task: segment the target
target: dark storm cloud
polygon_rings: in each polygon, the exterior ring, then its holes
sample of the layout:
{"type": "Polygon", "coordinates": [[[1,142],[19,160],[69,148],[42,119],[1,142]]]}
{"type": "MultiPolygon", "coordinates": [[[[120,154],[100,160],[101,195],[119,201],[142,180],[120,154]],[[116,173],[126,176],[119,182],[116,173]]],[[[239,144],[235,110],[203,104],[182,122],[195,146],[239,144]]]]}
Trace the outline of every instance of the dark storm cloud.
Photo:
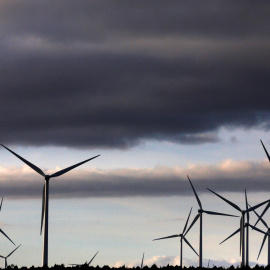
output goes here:
{"type": "MultiPolygon", "coordinates": [[[[248,193],[261,192],[269,192],[269,162],[248,162],[250,161],[236,162],[228,160],[216,165],[202,166],[194,166],[191,168],[169,167],[158,167],[150,169],[132,169],[100,171],[92,170],[79,171],[70,175],[63,177],[59,177],[56,181],[53,177],[50,181],[50,194],[55,198],[77,198],[128,197],[157,197],[164,196],[168,197],[173,196],[194,196],[186,175],[188,173],[196,190],[200,194],[210,193],[206,188],[209,188],[217,192],[230,192],[243,193],[246,188],[248,193]]],[[[41,177],[35,174],[29,173],[32,170],[24,167],[22,168],[4,169],[0,167],[1,175],[0,173],[1,192],[0,196],[6,196],[16,198],[30,198],[41,197],[42,188],[44,183],[41,177]]]]}
{"type": "Polygon", "coordinates": [[[2,1],[0,5],[1,61],[0,65],[1,79],[0,83],[1,103],[0,112],[1,142],[8,144],[45,145],[58,145],[76,147],[98,147],[121,148],[133,146],[145,139],[167,140],[179,143],[201,143],[219,141],[216,132],[221,126],[250,128],[255,127],[269,129],[270,41],[270,26],[268,19],[270,4],[266,1],[255,2],[247,1],[205,1],[201,3],[190,1],[146,1],[133,2],[127,1],[37,1],[2,1]]]}

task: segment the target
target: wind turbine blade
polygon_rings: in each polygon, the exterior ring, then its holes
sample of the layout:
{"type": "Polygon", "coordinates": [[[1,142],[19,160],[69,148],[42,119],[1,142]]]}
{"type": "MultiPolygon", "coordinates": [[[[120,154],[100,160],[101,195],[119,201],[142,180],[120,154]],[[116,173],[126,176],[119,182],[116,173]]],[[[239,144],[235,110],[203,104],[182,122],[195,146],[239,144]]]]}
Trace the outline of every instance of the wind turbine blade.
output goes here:
{"type": "Polygon", "coordinates": [[[1,258],[6,258],[4,256],[0,255],[1,258]]]}
{"type": "MultiPolygon", "coordinates": [[[[266,212],[269,208],[270,206],[270,201],[266,206],[264,210],[260,216],[262,218],[266,212]]],[[[256,226],[257,224],[260,220],[259,218],[256,223],[253,225],[256,226]]]]}
{"type": "Polygon", "coordinates": [[[229,204],[237,210],[241,212],[243,211],[238,207],[238,206],[227,199],[223,197],[215,192],[208,188],[207,188],[209,191],[213,193],[220,198],[229,204]]]}
{"type": "Polygon", "coordinates": [[[96,253],[89,262],[88,265],[89,266],[98,253],[100,251],[96,252],[96,253]]]}
{"type": "Polygon", "coordinates": [[[178,233],[177,235],[173,235],[169,236],[156,239],[153,240],[153,241],[157,240],[168,239],[169,238],[173,238],[180,237],[180,236],[178,233]]]}
{"type": "Polygon", "coordinates": [[[198,256],[199,256],[197,252],[196,251],[188,241],[183,235],[184,242],[185,241],[188,245],[197,255],[198,256]]]}
{"type": "MultiPolygon", "coordinates": [[[[268,229],[268,225],[267,224],[264,220],[264,219],[261,218],[258,213],[254,210],[253,211],[261,222],[262,222],[267,229],[268,229]]],[[[249,206],[250,207],[251,207],[250,203],[249,206]]],[[[254,226],[255,226],[255,225],[254,224],[254,226]]]]}
{"type": "Polygon", "coordinates": [[[15,155],[15,156],[21,160],[34,170],[41,175],[45,177],[45,175],[43,171],[39,168],[25,159],[20,156],[8,148],[2,144],[0,144],[10,152],[15,155]]]}
{"type": "Polygon", "coordinates": [[[185,224],[182,234],[184,234],[185,230],[186,230],[189,219],[191,214],[192,208],[191,206],[191,209],[189,213],[188,218],[185,224]]]}
{"type": "Polygon", "coordinates": [[[41,224],[40,235],[42,234],[43,222],[44,218],[45,204],[45,183],[43,187],[42,198],[42,207],[41,220],[41,224]]]}
{"type": "MultiPolygon", "coordinates": [[[[246,211],[244,212],[249,212],[254,210],[266,203],[268,202],[269,205],[270,200],[267,200],[265,201],[250,208],[246,211]]],[[[261,216],[262,218],[262,213],[261,216]]]]}
{"type": "Polygon", "coordinates": [[[194,188],[192,183],[188,175],[187,176],[187,177],[190,183],[196,198],[199,205],[200,209],[202,209],[202,206],[198,196],[195,190],[195,188],[194,188]]]}
{"type": "Polygon", "coordinates": [[[143,266],[144,257],[145,251],[143,254],[141,265],[141,270],[143,266]]]}
{"type": "Polygon", "coordinates": [[[261,230],[256,227],[249,224],[247,225],[249,226],[253,229],[263,234],[269,235],[267,233],[261,230]]]}
{"type": "Polygon", "coordinates": [[[238,229],[228,237],[221,242],[220,244],[224,243],[226,241],[233,236],[239,232],[240,232],[240,228],[238,229]]]}
{"type": "Polygon", "coordinates": [[[50,174],[50,178],[55,177],[57,177],[64,174],[69,171],[87,162],[96,158],[100,156],[101,155],[96,155],[98,156],[95,156],[91,158],[81,162],[69,167],[59,171],[51,175],[50,174]]]}
{"type": "Polygon", "coordinates": [[[270,163],[270,157],[267,150],[266,149],[262,141],[263,140],[260,140],[266,154],[268,158],[268,159],[270,163]]]}
{"type": "Polygon", "coordinates": [[[246,188],[245,190],[245,199],[246,205],[247,219],[247,223],[249,223],[249,217],[248,204],[247,197],[246,188]]]}
{"type": "Polygon", "coordinates": [[[1,211],[3,200],[3,196],[2,198],[0,207],[0,211],[1,211]]]}
{"type": "Polygon", "coordinates": [[[196,222],[200,216],[200,214],[197,214],[193,220],[191,224],[185,233],[184,236],[186,236],[189,231],[193,226],[196,222]]]}
{"type": "Polygon", "coordinates": [[[257,259],[257,261],[259,257],[265,242],[267,237],[267,235],[266,233],[263,239],[261,247],[258,255],[257,259]]]}
{"type": "Polygon", "coordinates": [[[21,245],[21,244],[17,247],[8,255],[5,257],[7,258],[18,249],[21,245]]]}
{"type": "Polygon", "coordinates": [[[4,233],[2,229],[0,229],[0,233],[1,233],[5,236],[15,245],[15,243],[4,233]]]}
{"type": "Polygon", "coordinates": [[[225,216],[238,217],[238,216],[228,214],[220,213],[216,212],[208,211],[203,210],[204,213],[211,215],[220,215],[225,216]]]}

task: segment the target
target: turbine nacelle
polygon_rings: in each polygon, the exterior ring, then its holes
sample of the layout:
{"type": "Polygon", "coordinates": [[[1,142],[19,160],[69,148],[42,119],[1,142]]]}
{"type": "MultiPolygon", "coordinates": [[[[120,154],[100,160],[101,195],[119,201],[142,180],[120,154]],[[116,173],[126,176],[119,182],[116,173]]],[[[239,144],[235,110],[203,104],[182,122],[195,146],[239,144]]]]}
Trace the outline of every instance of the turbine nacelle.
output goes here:
{"type": "Polygon", "coordinates": [[[50,180],[51,176],[50,178],[50,175],[45,175],[45,179],[46,181],[50,180]]]}

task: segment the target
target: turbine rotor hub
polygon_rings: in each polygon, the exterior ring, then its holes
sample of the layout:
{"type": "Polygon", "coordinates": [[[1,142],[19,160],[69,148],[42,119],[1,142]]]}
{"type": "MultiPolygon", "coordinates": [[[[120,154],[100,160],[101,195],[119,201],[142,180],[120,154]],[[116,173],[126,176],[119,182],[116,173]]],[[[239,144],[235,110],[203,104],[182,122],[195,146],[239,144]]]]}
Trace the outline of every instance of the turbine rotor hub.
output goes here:
{"type": "Polygon", "coordinates": [[[47,182],[50,178],[50,175],[45,175],[45,179],[47,182]]]}

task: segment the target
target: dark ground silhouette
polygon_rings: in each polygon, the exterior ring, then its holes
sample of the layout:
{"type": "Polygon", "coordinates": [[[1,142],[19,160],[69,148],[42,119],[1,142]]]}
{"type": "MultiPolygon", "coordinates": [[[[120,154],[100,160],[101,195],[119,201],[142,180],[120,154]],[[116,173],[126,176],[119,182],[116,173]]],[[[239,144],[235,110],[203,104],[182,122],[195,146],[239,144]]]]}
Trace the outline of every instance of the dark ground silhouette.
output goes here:
{"type": "MultiPolygon", "coordinates": [[[[73,267],[67,267],[66,268],[64,264],[60,265],[55,265],[52,267],[34,267],[34,266],[27,268],[28,267],[23,267],[19,268],[16,266],[10,267],[12,266],[8,266],[7,269],[12,270],[16,270],[21,269],[19,270],[36,269],[53,269],[57,270],[70,269],[76,270],[77,269],[83,270],[81,269],[95,270],[93,269],[102,270],[123,270],[127,269],[132,270],[140,270],[141,268],[140,267],[126,268],[125,265],[122,266],[118,268],[112,267],[110,267],[106,265],[102,267],[97,266],[95,267],[84,265],[73,267]]],[[[270,270],[270,266],[260,266],[256,265],[256,266],[251,268],[247,267],[242,268],[238,266],[236,267],[232,266],[228,268],[220,267],[213,267],[208,269],[212,269],[217,270],[219,269],[221,270],[226,269],[230,270],[239,269],[253,269],[257,270],[262,269],[268,269],[270,270]]],[[[181,267],[179,266],[172,266],[168,265],[165,267],[159,267],[154,264],[151,267],[145,266],[142,269],[147,270],[149,269],[153,270],[158,269],[163,269],[174,270],[181,269],[181,267]]],[[[190,266],[192,267],[183,267],[183,269],[191,269],[189,270],[196,269],[207,269],[209,268],[204,268],[196,267],[190,266]]]]}

